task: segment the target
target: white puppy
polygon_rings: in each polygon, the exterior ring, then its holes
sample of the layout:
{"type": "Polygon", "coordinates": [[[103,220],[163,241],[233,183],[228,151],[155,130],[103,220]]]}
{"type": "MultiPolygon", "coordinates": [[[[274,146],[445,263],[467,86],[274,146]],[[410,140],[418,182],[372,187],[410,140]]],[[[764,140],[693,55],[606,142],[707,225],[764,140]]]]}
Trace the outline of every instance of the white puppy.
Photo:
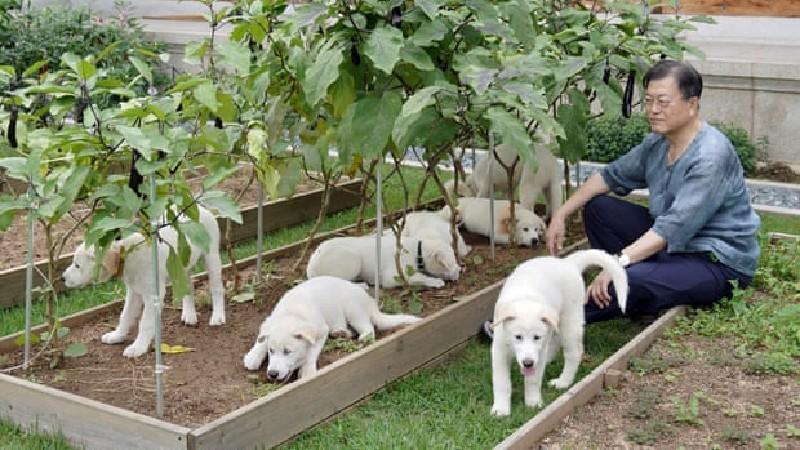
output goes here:
{"type": "MultiPolygon", "coordinates": [[[[539,196],[544,193],[549,216],[562,205],[562,189],[561,184],[563,179],[557,159],[542,145],[535,145],[534,150],[536,168],[521,162],[517,163],[513,178],[513,186],[519,186],[519,200],[524,207],[532,211],[539,196]]],[[[504,167],[495,159],[491,153],[488,153],[476,163],[473,173],[467,177],[466,185],[472,188],[476,197],[489,198],[490,184],[494,184],[494,192],[507,192],[507,175],[504,167]]],[[[511,165],[517,155],[516,149],[506,144],[500,144],[494,148],[500,159],[507,165],[511,165]]]]}
{"type": "MultiPolygon", "coordinates": [[[[370,235],[357,237],[335,237],[321,243],[310,258],[307,267],[307,277],[311,278],[324,275],[333,276],[347,280],[360,280],[370,283],[374,282],[376,269],[376,238],[370,235]]],[[[444,280],[458,280],[460,268],[451,247],[444,241],[401,237],[401,268],[413,268],[413,274],[407,277],[410,284],[436,288],[444,287],[444,280]]],[[[381,240],[381,275],[380,282],[383,287],[392,288],[400,285],[394,257],[396,250],[395,235],[386,233],[381,240]]]]}
{"type": "Polygon", "coordinates": [[[409,315],[392,315],[381,313],[374,299],[367,294],[363,288],[351,282],[334,277],[322,276],[305,281],[287,292],[260,326],[258,338],[244,358],[244,366],[250,370],[257,370],[269,354],[267,372],[269,378],[283,380],[289,377],[298,368],[300,378],[312,376],[317,372],[317,361],[328,335],[351,337],[348,325],[356,331],[359,340],[374,338],[374,329],[384,330],[418,322],[420,318],[409,315]]]}
{"type": "Polygon", "coordinates": [[[585,250],[576,252],[562,259],[551,257],[534,258],[518,266],[505,282],[494,309],[494,334],[491,352],[492,358],[492,375],[494,402],[490,413],[503,416],[510,414],[511,390],[510,364],[515,360],[524,377],[524,392],[525,404],[532,407],[541,406],[541,384],[547,363],[555,356],[560,344],[564,347],[564,367],[559,377],[549,383],[562,390],[572,384],[583,354],[584,305],[585,287],[581,273],[589,265],[598,265],[611,275],[621,310],[625,310],[628,288],[626,273],[615,257],[599,250],[585,250]]]}
{"type": "MultiPolygon", "coordinates": [[[[403,235],[414,238],[429,240],[437,240],[448,243],[452,248],[452,237],[449,219],[438,212],[419,211],[406,214],[404,218],[403,235]]],[[[460,233],[456,230],[458,254],[463,257],[467,255],[471,249],[464,241],[460,233]]]]}
{"type": "Polygon", "coordinates": [[[458,187],[456,190],[455,180],[452,179],[445,182],[444,187],[448,197],[454,201],[459,197],[472,197],[476,196],[476,188],[474,184],[474,178],[469,174],[466,179],[459,179],[458,187]]]}
{"type": "MultiPolygon", "coordinates": [[[[125,300],[117,328],[101,337],[101,341],[106,344],[122,343],[143,307],[137,338],[122,352],[125,357],[137,357],[147,352],[154,335],[153,272],[152,247],[146,244],[142,235],[137,233],[114,242],[108,250],[98,271],[94,270],[96,265],[94,248],[80,244],[75,252],[72,263],[62,275],[67,287],[83,286],[95,281],[105,281],[116,275],[121,275],[126,287],[125,300]]],[[[214,215],[203,207],[199,207],[201,224],[209,235],[209,251],[205,253],[190,241],[191,253],[187,271],[191,269],[202,254],[208,272],[213,311],[209,323],[212,327],[225,324],[224,293],[219,252],[220,232],[214,215]]],[[[159,233],[163,241],[159,245],[159,271],[158,302],[162,303],[168,278],[166,264],[170,246],[177,247],[177,234],[173,227],[165,227],[159,233]]],[[[181,320],[188,325],[195,325],[198,319],[192,294],[183,297],[181,320]]]]}
{"type": "MultiPolygon", "coordinates": [[[[458,199],[457,209],[462,224],[471,232],[483,235],[489,236],[491,228],[489,211],[490,205],[490,198],[463,197],[458,199]]],[[[545,224],[543,220],[531,211],[524,208],[515,203],[515,217],[516,221],[515,236],[515,242],[520,245],[533,246],[539,242],[545,230],[545,224]]],[[[510,233],[511,229],[510,204],[508,200],[496,199],[494,203],[494,227],[495,241],[500,244],[507,244],[511,242],[510,233]]],[[[438,213],[449,220],[451,210],[446,206],[438,213]]]]}

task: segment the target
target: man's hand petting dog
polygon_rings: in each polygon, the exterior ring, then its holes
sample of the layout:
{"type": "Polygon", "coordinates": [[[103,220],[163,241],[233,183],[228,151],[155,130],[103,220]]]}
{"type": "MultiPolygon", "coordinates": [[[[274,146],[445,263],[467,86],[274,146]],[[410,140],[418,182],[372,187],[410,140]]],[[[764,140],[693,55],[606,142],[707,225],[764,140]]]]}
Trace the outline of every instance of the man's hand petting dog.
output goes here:
{"type": "Polygon", "coordinates": [[[565,219],[558,214],[554,214],[549,225],[546,230],[545,237],[547,247],[550,255],[556,256],[562,249],[565,240],[566,232],[565,219]]]}
{"type": "Polygon", "coordinates": [[[611,305],[612,298],[609,292],[609,287],[612,280],[610,275],[605,271],[601,271],[592,282],[587,289],[587,301],[592,300],[600,309],[604,309],[611,305]]]}

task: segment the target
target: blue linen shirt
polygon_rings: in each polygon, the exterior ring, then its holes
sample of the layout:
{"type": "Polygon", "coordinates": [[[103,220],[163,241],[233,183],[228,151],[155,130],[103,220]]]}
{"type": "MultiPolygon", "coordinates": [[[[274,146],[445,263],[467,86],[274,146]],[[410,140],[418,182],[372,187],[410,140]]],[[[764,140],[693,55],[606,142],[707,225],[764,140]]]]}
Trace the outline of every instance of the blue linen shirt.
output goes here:
{"type": "Polygon", "coordinates": [[[664,135],[651,133],[638,145],[626,154],[608,165],[602,172],[603,179],[612,192],[625,196],[633,190],[647,187],[649,191],[649,212],[654,221],[652,230],[667,241],[667,252],[712,252],[721,263],[747,276],[754,275],[760,251],[756,235],[761,220],[752,208],[740,161],[727,137],[714,127],[704,122],[700,130],[683,154],[670,166],[667,161],[669,142],[664,135]]]}

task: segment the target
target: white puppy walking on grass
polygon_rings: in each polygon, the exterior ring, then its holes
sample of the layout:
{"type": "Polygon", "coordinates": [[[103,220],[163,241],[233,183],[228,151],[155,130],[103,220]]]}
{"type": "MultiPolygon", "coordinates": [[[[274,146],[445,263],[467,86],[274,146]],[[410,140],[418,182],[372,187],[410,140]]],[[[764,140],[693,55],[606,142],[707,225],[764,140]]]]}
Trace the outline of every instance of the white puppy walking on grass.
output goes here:
{"type": "Polygon", "coordinates": [[[373,298],[369,296],[363,287],[337,277],[321,276],[306,281],[288,291],[261,325],[256,342],[244,358],[244,366],[250,370],[258,370],[268,355],[267,375],[270,379],[285,380],[298,368],[300,379],[314,375],[317,370],[317,361],[328,336],[352,337],[348,325],[356,331],[359,340],[374,338],[374,329],[384,330],[415,323],[422,320],[415,316],[399,314],[392,315],[382,313],[373,298]]]}
{"type": "MultiPolygon", "coordinates": [[[[84,286],[94,281],[101,282],[108,280],[114,276],[121,275],[126,288],[126,294],[123,309],[116,329],[102,336],[100,341],[106,344],[122,343],[142,310],[137,338],[122,352],[125,357],[137,357],[147,352],[155,333],[153,293],[153,270],[152,247],[146,244],[141,234],[135,233],[111,244],[100,264],[99,273],[95,271],[96,262],[94,248],[80,244],[75,252],[72,263],[62,275],[67,287],[84,286]]],[[[202,255],[207,269],[212,300],[212,313],[208,325],[217,326],[225,323],[224,289],[222,284],[221,263],[219,254],[220,232],[215,216],[204,207],[199,207],[199,220],[209,237],[208,252],[204,251],[190,241],[191,253],[186,276],[202,255]]],[[[159,233],[162,240],[159,245],[159,274],[158,294],[159,303],[163,303],[168,278],[166,264],[170,246],[177,248],[177,234],[173,227],[165,227],[159,233]]],[[[197,325],[197,314],[192,293],[182,298],[182,311],[181,320],[188,325],[197,325]]],[[[187,217],[182,217],[180,221],[187,221],[187,217]]]]}
{"type": "Polygon", "coordinates": [[[561,345],[564,350],[564,367],[559,377],[549,382],[561,390],[572,384],[583,354],[584,302],[586,293],[582,273],[587,266],[598,265],[611,275],[621,310],[625,311],[628,288],[626,272],[615,257],[599,250],[586,250],[576,252],[564,258],[546,257],[534,258],[519,265],[504,283],[494,310],[494,333],[491,351],[494,404],[491,409],[492,414],[502,416],[510,414],[511,392],[510,364],[515,360],[524,378],[524,397],[526,406],[535,407],[542,405],[541,385],[547,364],[555,355],[561,345]]]}

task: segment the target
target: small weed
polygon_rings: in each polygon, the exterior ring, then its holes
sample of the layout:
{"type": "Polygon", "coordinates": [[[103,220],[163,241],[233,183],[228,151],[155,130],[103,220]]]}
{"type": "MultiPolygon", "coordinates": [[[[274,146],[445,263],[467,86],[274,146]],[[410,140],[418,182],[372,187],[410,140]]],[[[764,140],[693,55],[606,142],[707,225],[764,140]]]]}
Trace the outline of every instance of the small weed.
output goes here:
{"type": "Polygon", "coordinates": [[[705,394],[701,391],[694,391],[691,395],[687,403],[685,405],[678,397],[671,397],[676,410],[675,421],[692,425],[701,425],[705,423],[700,417],[700,412],[699,408],[701,399],[705,398],[705,394]]]}
{"type": "Polygon", "coordinates": [[[403,312],[401,300],[397,296],[385,295],[381,297],[381,311],[391,314],[395,314],[403,312]]]}
{"type": "Polygon", "coordinates": [[[753,375],[777,374],[780,375],[792,375],[800,372],[800,366],[795,359],[786,353],[772,352],[770,353],[758,353],[745,362],[744,369],[745,373],[753,375]]]}
{"type": "Polygon", "coordinates": [[[724,416],[729,417],[735,417],[738,415],[738,411],[734,408],[727,408],[722,411],[722,412],[724,416]]]}
{"type": "Polygon", "coordinates": [[[338,338],[331,338],[326,341],[323,350],[325,352],[338,351],[342,351],[346,353],[353,353],[365,347],[374,341],[374,338],[365,340],[338,338]]]}
{"type": "Polygon", "coordinates": [[[652,415],[655,409],[656,405],[660,402],[661,398],[660,393],[656,391],[645,390],[639,394],[634,402],[625,414],[625,417],[640,419],[649,419],[652,415]]]}
{"type": "Polygon", "coordinates": [[[758,405],[752,404],[754,405],[751,405],[749,413],[751,417],[762,417],[766,414],[764,408],[758,405]]]}
{"type": "Polygon", "coordinates": [[[673,433],[673,429],[671,425],[661,420],[652,420],[654,421],[649,421],[640,427],[634,427],[626,431],[626,440],[639,445],[651,445],[667,437],[673,433]]]}
{"type": "Polygon", "coordinates": [[[411,294],[407,300],[408,308],[408,312],[414,315],[418,315],[422,313],[424,304],[422,300],[421,296],[419,292],[415,290],[411,292],[411,294]]]}
{"type": "Polygon", "coordinates": [[[664,373],[669,368],[685,364],[686,360],[682,357],[673,355],[648,354],[641,357],[632,358],[629,364],[631,370],[641,375],[644,375],[652,373],[664,373]]]}
{"type": "Polygon", "coordinates": [[[265,396],[281,388],[284,384],[276,383],[257,383],[251,390],[252,395],[260,398],[265,396]]]}
{"type": "Polygon", "coordinates": [[[743,444],[751,439],[751,434],[747,429],[737,426],[729,425],[725,425],[721,431],[721,438],[726,441],[736,444],[743,444]]]}
{"type": "Polygon", "coordinates": [[[786,433],[788,437],[793,438],[800,438],[800,428],[796,427],[795,426],[791,424],[787,424],[786,427],[786,433]]]}
{"type": "Polygon", "coordinates": [[[791,405],[795,407],[800,407],[800,397],[797,397],[791,400],[791,405]]]}
{"type": "Polygon", "coordinates": [[[780,443],[777,439],[772,433],[768,433],[760,442],[760,448],[763,450],[776,450],[780,448],[780,443]]]}

